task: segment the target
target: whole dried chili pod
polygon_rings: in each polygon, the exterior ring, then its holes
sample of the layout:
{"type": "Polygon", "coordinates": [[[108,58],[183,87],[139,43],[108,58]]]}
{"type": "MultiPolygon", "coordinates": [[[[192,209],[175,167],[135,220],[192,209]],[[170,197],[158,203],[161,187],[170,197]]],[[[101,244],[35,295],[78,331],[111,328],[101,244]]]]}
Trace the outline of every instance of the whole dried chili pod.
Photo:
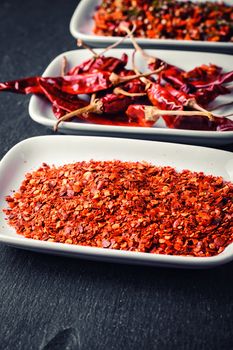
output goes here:
{"type": "Polygon", "coordinates": [[[169,84],[166,84],[166,88],[167,92],[171,94],[174,97],[185,107],[205,112],[211,114],[209,111],[204,108],[205,104],[200,101],[204,102],[204,99],[209,99],[208,103],[209,102],[213,101],[220,93],[216,91],[217,92],[212,92],[207,97],[207,94],[205,94],[205,90],[203,91],[202,100],[201,98],[197,98],[196,94],[189,94],[183,91],[178,90],[169,84]]]}
{"type": "Polygon", "coordinates": [[[153,122],[154,125],[160,116],[166,116],[173,117],[168,119],[167,125],[169,128],[184,129],[198,130],[215,131],[233,131],[233,121],[227,118],[223,117],[215,117],[213,116],[211,120],[203,112],[199,111],[174,111],[160,110],[156,107],[143,105],[132,105],[125,111],[129,118],[131,117],[138,116],[146,122],[153,122]]]}
{"type": "MultiPolygon", "coordinates": [[[[145,84],[145,88],[148,97],[150,101],[155,108],[142,108],[143,113],[153,114],[153,117],[158,116],[158,110],[162,111],[161,115],[169,128],[173,121],[174,117],[170,117],[176,115],[181,115],[192,116],[193,113],[206,116],[210,119],[212,119],[212,114],[197,104],[195,98],[183,92],[178,91],[171,86],[170,91],[166,86],[162,86],[160,83],[152,81],[144,77],[139,79],[145,84]],[[190,107],[197,110],[197,112],[183,111],[185,106],[190,107]],[[169,113],[165,113],[166,109],[169,113]],[[174,111],[180,111],[180,113],[176,112],[174,111]]],[[[133,115],[133,107],[129,106],[130,109],[126,111],[127,116],[133,115]]],[[[135,65],[133,61],[134,69],[136,73],[139,73],[135,65]]],[[[137,106],[137,111],[139,111],[141,107],[137,106]]]]}
{"type": "Polygon", "coordinates": [[[116,93],[111,93],[104,96],[98,99],[96,99],[87,106],[83,108],[75,110],[61,117],[55,125],[53,130],[57,131],[59,125],[62,121],[66,121],[75,116],[79,116],[85,114],[87,119],[89,113],[102,114],[113,113],[117,113],[124,112],[127,108],[133,101],[132,98],[140,97],[146,93],[141,93],[142,85],[138,77],[144,77],[151,74],[149,73],[123,76],[123,77],[116,75],[112,72],[113,80],[112,80],[114,85],[117,85],[121,83],[128,84],[131,80],[131,84],[125,87],[129,90],[132,89],[133,93],[122,94],[123,90],[119,91],[114,90],[116,93]],[[139,93],[136,93],[138,89],[139,93]]]}
{"type": "MultiPolygon", "coordinates": [[[[122,54],[121,58],[111,57],[106,57],[102,54],[109,49],[108,48],[103,51],[103,53],[98,55],[92,49],[93,56],[89,59],[74,67],[65,74],[68,75],[76,75],[84,73],[93,73],[99,71],[105,71],[118,73],[125,67],[128,62],[128,57],[126,53],[122,54]]],[[[26,78],[0,83],[0,91],[9,91],[17,93],[28,94],[33,93],[37,94],[41,92],[38,80],[41,77],[28,77],[26,78]]]]}
{"type": "Polygon", "coordinates": [[[61,91],[61,90],[58,84],[54,84],[53,78],[33,77],[2,83],[0,83],[0,91],[8,91],[16,93],[27,94],[35,94],[44,95],[52,104],[56,116],[63,115],[57,110],[62,109],[64,114],[72,110],[84,107],[89,103],[79,98],[75,95],[71,95],[65,92],[61,91]]]}
{"type": "Polygon", "coordinates": [[[204,108],[208,108],[208,105],[213,101],[220,95],[228,94],[231,93],[231,90],[224,86],[220,85],[211,85],[207,88],[199,89],[191,94],[182,90],[177,89],[173,86],[169,84],[166,84],[166,90],[172,95],[176,98],[185,106],[190,107],[197,110],[204,110],[204,108]]]}
{"type": "Polygon", "coordinates": [[[123,53],[122,57],[120,59],[115,57],[107,57],[102,55],[98,56],[94,56],[91,58],[74,67],[67,72],[67,75],[76,75],[84,73],[93,73],[99,71],[105,71],[119,73],[126,65],[128,61],[128,57],[127,54],[123,53]]]}
{"type": "Polygon", "coordinates": [[[233,81],[233,71],[221,74],[220,73],[217,77],[214,73],[213,76],[210,75],[204,79],[202,80],[204,81],[191,79],[186,78],[186,73],[182,73],[181,75],[177,75],[174,69],[171,68],[167,70],[166,69],[160,73],[160,79],[163,79],[168,82],[181,91],[195,95],[197,102],[201,104],[204,102],[206,106],[207,99],[210,98],[209,102],[213,101],[217,97],[220,95],[230,93],[226,86],[222,85],[233,81]],[[200,96],[203,97],[201,102],[200,96]]]}
{"type": "MultiPolygon", "coordinates": [[[[121,76],[111,72],[105,71],[101,71],[103,72],[98,72],[86,74],[82,74],[71,76],[47,77],[32,77],[6,82],[0,83],[0,91],[8,91],[16,93],[28,94],[32,93],[37,94],[43,94],[43,91],[41,89],[40,82],[47,83],[54,86],[54,90],[58,91],[58,90],[71,95],[84,94],[89,94],[100,91],[105,90],[116,85],[127,82],[131,80],[135,79],[136,75],[128,76],[129,75],[121,76]]],[[[145,75],[154,74],[152,73],[148,73],[145,75]]]]}
{"type": "Polygon", "coordinates": [[[213,85],[217,86],[233,81],[233,71],[225,73],[221,73],[222,68],[212,64],[208,65],[204,65],[197,67],[190,71],[186,72],[182,69],[176,66],[170,64],[156,57],[149,55],[139,46],[134,37],[132,33],[129,33],[127,26],[122,25],[120,28],[127,32],[135,48],[136,52],[140,52],[140,53],[147,62],[149,68],[153,70],[158,68],[162,66],[164,67],[159,74],[159,80],[164,80],[169,83],[176,88],[181,90],[187,93],[194,93],[197,89],[202,88],[207,88],[213,85]]]}
{"type": "Polygon", "coordinates": [[[73,116],[90,121],[90,117],[94,114],[99,124],[103,124],[102,120],[106,116],[104,115],[109,115],[120,114],[125,112],[129,105],[136,101],[136,99],[141,97],[141,93],[139,96],[129,96],[121,94],[115,93],[108,93],[100,98],[93,100],[88,106],[74,110],[67,114],[61,117],[54,126],[54,130],[57,131],[59,124],[64,121],[70,120],[73,116]],[[104,116],[100,118],[97,116],[104,116]]]}
{"type": "MultiPolygon", "coordinates": [[[[152,114],[154,118],[158,119],[158,110],[162,111],[161,115],[165,122],[168,127],[173,127],[174,121],[174,115],[179,115],[192,116],[193,114],[198,115],[205,116],[211,120],[213,119],[212,114],[199,105],[198,104],[194,96],[186,93],[182,91],[177,90],[171,85],[166,86],[162,86],[161,84],[142,77],[140,81],[143,81],[146,86],[147,95],[149,99],[152,104],[157,110],[153,108],[141,108],[145,115],[145,111],[149,116],[152,114]],[[189,108],[194,109],[194,111],[184,111],[185,106],[189,108]],[[166,109],[169,113],[165,113],[166,109]]],[[[130,106],[126,113],[128,116],[133,115],[134,108],[130,106]]],[[[138,72],[133,60],[133,64],[135,72],[138,73],[138,72]]],[[[140,107],[138,105],[136,109],[139,114],[140,107]]],[[[143,116],[146,117],[146,115],[143,116]]]]}
{"type": "MultiPolygon", "coordinates": [[[[43,78],[44,83],[47,81],[54,86],[54,89],[62,91],[73,95],[80,94],[91,93],[97,91],[104,90],[112,86],[111,75],[115,73],[105,72],[95,72],[97,73],[83,74],[72,76],[67,76],[49,77],[43,78]]],[[[0,83],[0,91],[7,91],[25,94],[33,93],[35,94],[42,93],[41,88],[39,83],[40,77],[30,77],[23,79],[0,83]]],[[[113,78],[114,81],[114,75],[113,78]]]]}
{"type": "Polygon", "coordinates": [[[145,105],[138,105],[134,104],[136,105],[131,105],[127,108],[126,113],[128,116],[133,118],[136,115],[140,117],[140,119],[144,119],[145,122],[150,122],[153,124],[152,125],[156,123],[160,116],[182,116],[186,117],[195,116],[206,116],[205,112],[197,111],[171,110],[162,110],[157,108],[157,107],[145,105]]]}
{"type": "Polygon", "coordinates": [[[222,68],[218,66],[212,64],[208,65],[202,65],[193,69],[193,70],[187,72],[180,68],[157,58],[149,55],[136,44],[136,49],[141,53],[148,63],[148,67],[152,70],[157,69],[163,65],[164,65],[164,69],[159,73],[159,80],[164,80],[169,83],[176,88],[181,90],[187,93],[191,93],[195,92],[198,88],[205,88],[209,87],[213,85],[219,85],[233,81],[233,71],[222,73],[222,68]]]}
{"type": "MultiPolygon", "coordinates": [[[[169,128],[183,128],[195,130],[214,130],[223,131],[232,130],[232,121],[226,118],[222,117],[214,117],[213,114],[204,108],[202,106],[209,103],[213,100],[220,94],[219,89],[229,92],[225,87],[218,86],[218,90],[212,86],[209,90],[207,89],[203,89],[203,93],[198,95],[198,91],[195,95],[188,94],[182,91],[177,90],[172,86],[167,84],[165,88],[164,88],[167,92],[166,99],[172,103],[168,104],[164,104],[160,103],[161,97],[157,93],[163,91],[163,87],[155,89],[156,85],[153,84],[154,89],[152,91],[150,101],[151,99],[152,104],[158,108],[165,109],[174,110],[174,109],[178,110],[178,104],[174,105],[174,101],[168,96],[171,95],[184,107],[190,108],[195,110],[195,112],[191,111],[189,119],[181,115],[174,118],[172,115],[163,115],[163,118],[166,124],[169,128]],[[193,117],[191,113],[196,114],[197,110],[204,113],[198,117],[197,116],[193,117]],[[201,103],[201,107],[199,103],[201,103]]],[[[221,91],[221,95],[225,92],[221,91]]]]}
{"type": "MultiPolygon", "coordinates": [[[[149,99],[153,106],[157,107],[158,109],[165,110],[182,110],[183,108],[183,101],[179,101],[176,96],[174,96],[163,86],[158,82],[160,81],[153,81],[148,79],[144,77],[139,78],[143,83],[145,87],[145,90],[149,99]]],[[[133,57],[133,65],[135,73],[139,74],[139,72],[135,65],[134,60],[134,55],[133,57]]],[[[157,69],[158,74],[160,74],[160,71],[163,71],[163,66],[157,69]]]]}
{"type": "Polygon", "coordinates": [[[46,81],[53,85],[55,89],[65,92],[69,94],[89,94],[104,90],[129,81],[142,76],[147,76],[156,73],[156,71],[138,75],[125,76],[121,76],[114,73],[108,72],[102,71],[104,72],[98,72],[87,74],[83,74],[72,76],[46,77],[42,78],[36,77],[27,78],[3,83],[0,83],[0,91],[8,91],[20,93],[43,93],[39,84],[39,80],[43,79],[44,83],[46,81]]]}
{"type": "MultiPolygon", "coordinates": [[[[73,116],[74,117],[78,120],[83,121],[85,121],[85,123],[114,126],[125,126],[130,127],[128,126],[139,127],[137,126],[146,127],[151,126],[155,123],[154,122],[146,121],[144,117],[141,118],[140,115],[129,116],[124,113],[126,112],[122,111],[117,113],[106,112],[102,114],[90,112],[86,113],[77,113],[77,115],[76,115],[71,112],[73,116]]],[[[53,107],[53,111],[57,118],[62,118],[63,116],[67,116],[66,111],[63,110],[59,108],[58,108],[53,107]]],[[[118,107],[119,109],[122,107],[118,107]]],[[[126,105],[125,108],[123,109],[126,109],[126,105]]],[[[70,116],[69,119],[71,118],[70,116]]],[[[56,131],[56,126],[55,129],[56,131]]]]}
{"type": "Polygon", "coordinates": [[[70,112],[75,109],[82,108],[88,105],[88,101],[80,99],[77,95],[71,95],[67,93],[62,91],[53,84],[48,80],[45,78],[40,78],[39,81],[40,88],[44,95],[52,104],[53,111],[56,117],[60,117],[68,112],[70,112]]]}
{"type": "Polygon", "coordinates": [[[184,70],[168,63],[156,57],[149,55],[139,46],[132,33],[130,33],[128,26],[123,23],[123,24],[120,25],[121,30],[125,31],[129,36],[131,40],[136,52],[139,52],[142,56],[147,62],[148,64],[148,68],[152,70],[159,69],[160,67],[164,67],[163,68],[159,74],[159,79],[164,78],[168,78],[169,76],[169,82],[177,85],[174,85],[179,87],[182,86],[184,87],[187,83],[182,74],[184,70]]]}
{"type": "MultiPolygon", "coordinates": [[[[212,114],[199,105],[195,97],[188,94],[182,91],[177,90],[170,85],[166,85],[166,87],[161,86],[160,84],[152,83],[147,92],[150,100],[153,105],[159,109],[164,110],[168,110],[173,111],[177,110],[183,111],[185,107],[193,110],[190,114],[186,114],[192,117],[192,113],[196,113],[195,110],[200,112],[210,120],[213,119],[212,114]]],[[[174,123],[174,117],[168,114],[167,115],[163,114],[163,118],[165,122],[168,127],[173,127],[174,123]]],[[[194,118],[194,124],[196,119],[194,118]]],[[[180,117],[175,117],[178,118],[180,117]]]]}

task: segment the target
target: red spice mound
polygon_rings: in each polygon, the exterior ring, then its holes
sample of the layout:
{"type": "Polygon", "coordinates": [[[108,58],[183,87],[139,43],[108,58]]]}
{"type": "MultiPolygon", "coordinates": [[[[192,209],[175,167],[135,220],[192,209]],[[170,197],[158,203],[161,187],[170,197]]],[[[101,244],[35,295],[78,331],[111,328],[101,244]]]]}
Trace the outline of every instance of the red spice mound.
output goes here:
{"type": "Polygon", "coordinates": [[[17,233],[29,238],[40,240],[117,249],[135,251],[174,255],[209,256],[215,255],[223,251],[226,246],[233,241],[233,184],[225,181],[220,177],[210,176],[186,170],[179,172],[170,167],[157,167],[144,162],[124,162],[117,160],[113,161],[99,161],[79,162],[58,167],[43,164],[37,171],[27,174],[18,191],[11,196],[6,197],[9,208],[5,210],[9,224],[15,228],[17,233]]]}
{"type": "Polygon", "coordinates": [[[97,8],[94,15],[94,25],[93,32],[98,35],[109,36],[122,36],[126,34],[120,30],[119,25],[123,21],[130,26],[136,25],[135,37],[158,39],[195,40],[218,42],[233,42],[233,28],[232,24],[233,18],[233,6],[219,1],[207,1],[203,2],[191,1],[159,0],[103,0],[97,8]]]}

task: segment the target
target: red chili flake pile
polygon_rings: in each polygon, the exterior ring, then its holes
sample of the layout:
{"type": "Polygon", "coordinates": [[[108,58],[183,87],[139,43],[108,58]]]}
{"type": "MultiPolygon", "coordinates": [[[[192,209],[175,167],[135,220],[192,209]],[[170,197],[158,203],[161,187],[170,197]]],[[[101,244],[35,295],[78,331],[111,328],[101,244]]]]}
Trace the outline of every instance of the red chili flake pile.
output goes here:
{"type": "Polygon", "coordinates": [[[212,176],[186,170],[178,172],[172,167],[157,167],[145,162],[97,161],[90,160],[57,167],[44,164],[36,171],[27,174],[18,191],[11,196],[6,197],[9,208],[4,210],[9,224],[15,228],[17,233],[29,238],[46,241],[133,251],[174,255],[184,255],[206,257],[221,253],[227,245],[233,241],[233,184],[225,181],[220,177],[212,176]]]}
{"type": "Polygon", "coordinates": [[[120,25],[122,21],[126,22],[130,27],[135,26],[136,28],[134,33],[136,37],[156,39],[196,40],[218,42],[233,42],[233,6],[222,1],[207,1],[203,2],[197,1],[155,0],[103,0],[97,8],[94,15],[94,25],[93,32],[98,35],[111,36],[123,36],[126,32],[121,32],[120,25]]]}

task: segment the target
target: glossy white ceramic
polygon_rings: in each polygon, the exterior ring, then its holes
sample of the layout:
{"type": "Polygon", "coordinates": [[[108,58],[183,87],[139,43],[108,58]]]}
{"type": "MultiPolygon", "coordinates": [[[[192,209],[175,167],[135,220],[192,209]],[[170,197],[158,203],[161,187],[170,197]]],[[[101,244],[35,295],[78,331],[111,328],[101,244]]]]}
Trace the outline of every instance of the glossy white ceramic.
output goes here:
{"type": "Polygon", "coordinates": [[[233,153],[202,147],[150,141],[113,138],[58,135],[60,136],[39,136],[22,141],[13,147],[0,162],[0,242],[20,248],[57,255],[65,255],[69,257],[83,258],[108,261],[119,263],[127,263],[186,268],[208,268],[228,262],[233,259],[233,244],[229,245],[219,256],[205,258],[178,256],[172,256],[144,253],[113,250],[109,249],[88,247],[33,240],[16,234],[14,229],[8,225],[2,209],[8,207],[4,197],[18,189],[26,173],[35,170],[43,163],[58,165],[84,160],[109,160],[118,159],[124,161],[148,161],[155,165],[170,165],[178,170],[185,169],[196,171],[202,171],[206,174],[221,176],[228,181],[233,181],[233,153]]]}
{"type": "MultiPolygon", "coordinates": [[[[93,33],[94,22],[93,17],[96,8],[101,2],[101,0],[81,0],[74,13],[71,19],[70,24],[70,31],[72,35],[76,38],[80,38],[86,42],[96,46],[107,46],[119,40],[119,37],[105,36],[98,36],[93,33]]],[[[210,51],[214,50],[217,52],[225,51],[233,52],[233,43],[223,42],[194,41],[186,40],[160,39],[154,39],[138,38],[137,40],[140,45],[154,47],[182,49],[187,49],[185,50],[193,49],[205,51],[210,51]]],[[[233,1],[230,0],[223,1],[229,5],[233,5],[233,1]]],[[[126,39],[123,44],[127,45],[130,44],[130,39],[126,39]]],[[[199,0],[199,1],[206,2],[203,0],[199,0]]],[[[217,1],[215,0],[209,0],[212,1],[217,1]]]]}
{"type": "MultiPolygon", "coordinates": [[[[148,138],[160,140],[190,143],[201,144],[221,144],[233,142],[233,131],[220,132],[171,129],[167,128],[160,119],[153,128],[145,127],[135,127],[113,126],[74,122],[64,122],[60,124],[59,129],[62,133],[75,134],[88,134],[97,135],[148,138]]],[[[228,71],[232,70],[232,56],[221,54],[176,51],[168,50],[146,50],[150,55],[158,57],[169,63],[176,65],[186,70],[190,70],[199,65],[212,63],[222,66],[224,71],[228,71]]],[[[50,128],[54,127],[56,120],[52,111],[51,104],[43,98],[38,96],[32,96],[29,106],[29,114],[33,120],[50,128]]],[[[66,56],[70,68],[84,61],[85,59],[90,58],[90,52],[84,49],[65,52],[56,57],[48,66],[42,76],[55,76],[60,75],[61,66],[63,57],[66,56]]],[[[114,49],[105,54],[109,56],[120,57],[124,51],[129,57],[128,69],[132,67],[131,60],[133,49],[114,49]]],[[[144,73],[147,69],[147,65],[140,55],[136,55],[135,61],[138,68],[144,73]]],[[[218,97],[215,103],[220,104],[233,101],[233,93],[218,97]]],[[[215,111],[219,114],[226,114],[233,113],[233,105],[215,111]]],[[[97,49],[96,52],[101,52],[101,49],[97,49]]]]}

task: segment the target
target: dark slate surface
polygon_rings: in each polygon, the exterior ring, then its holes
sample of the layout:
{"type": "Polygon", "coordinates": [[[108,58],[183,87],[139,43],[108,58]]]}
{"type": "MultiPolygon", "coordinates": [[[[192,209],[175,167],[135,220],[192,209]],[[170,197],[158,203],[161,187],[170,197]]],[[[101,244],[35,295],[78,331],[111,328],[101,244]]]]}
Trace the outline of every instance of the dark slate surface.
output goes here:
{"type": "MultiPolygon", "coordinates": [[[[233,263],[212,270],[194,271],[122,265],[71,259],[28,252],[5,246],[0,244],[0,349],[20,350],[41,349],[47,350],[132,349],[233,349],[233,281],[233,263]]],[[[14,78],[40,74],[51,60],[58,54],[64,51],[75,48],[75,41],[71,36],[68,28],[70,18],[77,4],[76,0],[32,1],[26,0],[16,1],[2,0],[0,6],[0,81],[14,79],[14,78]]],[[[29,118],[27,109],[30,97],[5,93],[0,95],[0,159],[15,143],[32,136],[53,134],[49,130],[35,123],[29,118]]],[[[221,148],[233,151],[233,144],[221,148]]]]}

